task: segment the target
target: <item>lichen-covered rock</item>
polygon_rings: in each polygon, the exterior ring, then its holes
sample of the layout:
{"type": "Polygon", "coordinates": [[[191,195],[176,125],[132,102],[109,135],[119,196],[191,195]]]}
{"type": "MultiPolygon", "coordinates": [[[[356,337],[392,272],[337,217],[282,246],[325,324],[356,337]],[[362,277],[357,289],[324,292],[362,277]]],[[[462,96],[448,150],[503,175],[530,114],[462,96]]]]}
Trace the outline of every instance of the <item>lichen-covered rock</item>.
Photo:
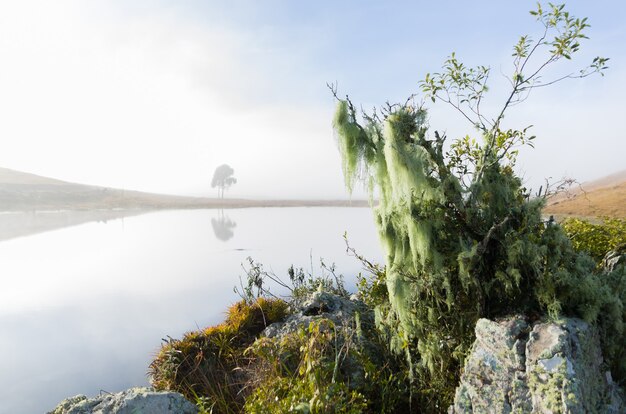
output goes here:
{"type": "Polygon", "coordinates": [[[319,290],[300,295],[297,304],[292,305],[294,313],[284,321],[268,326],[261,337],[248,350],[250,377],[251,381],[247,388],[253,392],[246,400],[245,412],[260,413],[329,413],[410,412],[411,405],[408,373],[399,370],[398,358],[387,351],[386,344],[375,328],[374,311],[357,298],[319,290]]]}
{"type": "Polygon", "coordinates": [[[313,293],[304,301],[297,311],[292,314],[283,322],[274,323],[270,325],[264,330],[263,335],[269,337],[283,336],[290,333],[296,332],[299,328],[308,327],[311,322],[322,318],[331,320],[337,327],[343,326],[348,322],[353,322],[356,314],[359,313],[359,318],[363,321],[367,319],[373,321],[373,311],[367,308],[364,303],[355,298],[347,298],[331,293],[322,291],[318,291],[313,293]]]}
{"type": "MultiPolygon", "coordinates": [[[[262,332],[265,337],[279,339],[295,333],[302,329],[307,330],[312,322],[322,323],[323,326],[329,326],[325,321],[331,321],[337,344],[344,344],[346,340],[358,339],[359,344],[363,351],[368,353],[375,360],[381,353],[377,346],[364,332],[372,333],[374,326],[374,312],[354,296],[349,298],[320,290],[312,293],[304,299],[294,313],[283,322],[272,323],[262,332]]],[[[364,370],[360,363],[347,355],[343,362],[344,371],[350,372],[351,384],[358,388],[365,381],[364,370]]]]}
{"type": "Polygon", "coordinates": [[[356,358],[349,351],[343,356],[341,366],[344,373],[350,377],[350,386],[354,388],[362,387],[367,380],[362,358],[365,354],[372,363],[383,365],[385,363],[380,343],[376,339],[374,313],[366,304],[353,295],[350,298],[336,294],[319,290],[308,295],[297,308],[285,321],[270,324],[261,335],[271,340],[279,341],[301,331],[310,333],[310,326],[318,324],[321,330],[331,329],[335,347],[341,348],[346,342],[351,344],[345,349],[359,349],[362,357],[356,358]]]}
{"type": "Polygon", "coordinates": [[[63,400],[57,407],[47,414],[195,414],[199,413],[196,406],[187,400],[180,394],[173,392],[157,392],[148,388],[133,388],[114,394],[104,394],[90,399],[83,395],[80,395],[63,400]]]}
{"type": "Polygon", "coordinates": [[[528,333],[528,325],[522,318],[514,318],[500,322],[495,322],[485,319],[480,319],[476,326],[476,340],[467,359],[461,381],[456,393],[454,407],[451,413],[491,413],[530,412],[529,398],[525,378],[525,354],[524,350],[528,333]]]}
{"type": "Polygon", "coordinates": [[[596,330],[580,319],[566,319],[557,323],[537,323],[531,327],[523,318],[513,317],[501,321],[479,320],[476,326],[476,340],[466,361],[460,383],[456,391],[454,405],[449,409],[449,413],[622,413],[626,410],[621,390],[612,382],[610,373],[604,372],[599,340],[596,330]]]}

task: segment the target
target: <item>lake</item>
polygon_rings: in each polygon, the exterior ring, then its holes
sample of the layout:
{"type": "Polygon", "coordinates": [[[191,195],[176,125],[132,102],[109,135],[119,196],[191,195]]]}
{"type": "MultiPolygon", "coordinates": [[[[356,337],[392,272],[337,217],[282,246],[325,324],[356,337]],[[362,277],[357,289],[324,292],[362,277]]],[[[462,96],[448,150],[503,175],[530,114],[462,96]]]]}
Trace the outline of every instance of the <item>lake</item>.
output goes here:
{"type": "Polygon", "coordinates": [[[345,274],[348,287],[353,288],[356,274],[361,271],[361,263],[346,254],[343,233],[347,232],[351,246],[370,260],[381,262],[383,258],[370,208],[317,207],[313,208],[253,208],[247,209],[162,211],[128,215],[106,213],[99,219],[96,214],[77,212],[0,214],[0,333],[0,414],[46,413],[64,398],[78,394],[93,396],[101,392],[116,392],[131,386],[147,385],[147,369],[163,338],[181,336],[184,332],[220,322],[228,305],[240,299],[233,291],[244,271],[241,266],[249,256],[286,279],[286,269],[292,264],[319,272],[319,259],[336,264],[338,273],[345,274]]]}

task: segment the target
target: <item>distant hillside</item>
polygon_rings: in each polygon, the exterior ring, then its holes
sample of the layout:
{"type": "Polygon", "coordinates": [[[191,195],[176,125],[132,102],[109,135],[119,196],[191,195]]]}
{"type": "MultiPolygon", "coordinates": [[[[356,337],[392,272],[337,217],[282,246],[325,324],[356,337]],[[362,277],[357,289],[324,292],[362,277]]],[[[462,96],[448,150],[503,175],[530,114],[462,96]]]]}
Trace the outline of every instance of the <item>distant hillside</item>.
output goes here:
{"type": "Polygon", "coordinates": [[[13,170],[0,167],[0,186],[22,185],[37,186],[43,186],[47,185],[52,186],[79,185],[77,184],[71,184],[67,182],[37,175],[13,170]]]}
{"type": "Polygon", "coordinates": [[[570,216],[586,216],[591,217],[606,216],[626,218],[626,170],[614,174],[591,182],[581,184],[581,189],[577,189],[569,194],[560,194],[549,200],[544,212],[550,214],[570,216]]]}
{"type": "Polygon", "coordinates": [[[71,183],[54,179],[4,168],[0,168],[0,211],[33,210],[79,210],[102,209],[134,209],[138,208],[191,207],[207,202],[208,200],[186,197],[169,196],[71,183]]]}
{"type": "Polygon", "coordinates": [[[70,210],[103,210],[112,209],[131,210],[209,208],[277,207],[320,206],[368,206],[367,202],[360,200],[356,201],[336,200],[264,200],[222,199],[165,195],[78,184],[40,176],[4,168],[0,168],[0,211],[47,211],[70,210]]]}

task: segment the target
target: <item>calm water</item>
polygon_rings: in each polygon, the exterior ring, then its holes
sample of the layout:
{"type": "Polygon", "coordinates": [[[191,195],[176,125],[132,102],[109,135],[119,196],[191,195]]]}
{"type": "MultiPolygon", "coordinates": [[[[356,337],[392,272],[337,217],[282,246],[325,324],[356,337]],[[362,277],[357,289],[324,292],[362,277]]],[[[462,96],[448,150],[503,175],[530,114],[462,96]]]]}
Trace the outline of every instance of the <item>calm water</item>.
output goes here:
{"type": "Polygon", "coordinates": [[[334,262],[352,286],[361,264],[346,255],[342,236],[345,230],[353,247],[372,260],[381,261],[382,256],[370,210],[365,208],[267,208],[263,209],[175,211],[155,212],[123,218],[109,217],[102,221],[86,222],[84,217],[75,218],[69,213],[59,213],[70,227],[48,224],[53,219],[32,214],[0,217],[0,414],[42,413],[52,409],[60,399],[77,394],[95,395],[102,391],[114,392],[135,385],[147,385],[146,368],[165,336],[180,337],[184,332],[221,321],[226,307],[238,299],[233,290],[243,272],[241,265],[249,255],[282,276],[290,264],[310,269],[312,255],[314,268],[318,269],[319,258],[334,262]],[[30,228],[18,237],[17,222],[27,223],[30,228]],[[2,222],[12,223],[10,236],[2,234],[2,222]]]}

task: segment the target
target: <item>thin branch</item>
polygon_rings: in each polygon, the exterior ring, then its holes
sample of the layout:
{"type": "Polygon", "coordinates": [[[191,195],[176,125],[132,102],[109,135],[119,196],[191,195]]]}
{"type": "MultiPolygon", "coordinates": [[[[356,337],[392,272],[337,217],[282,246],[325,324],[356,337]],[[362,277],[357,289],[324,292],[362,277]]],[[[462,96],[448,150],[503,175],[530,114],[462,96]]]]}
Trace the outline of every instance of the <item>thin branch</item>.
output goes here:
{"type": "Polygon", "coordinates": [[[441,97],[438,93],[435,97],[445,103],[449,104],[464,116],[472,125],[476,126],[478,125],[480,130],[481,129],[479,123],[478,123],[468,116],[459,106],[455,104],[449,99],[445,99],[441,97]]]}
{"type": "Polygon", "coordinates": [[[527,90],[532,88],[533,89],[548,86],[564,80],[567,79],[579,79],[587,77],[595,73],[595,71],[578,75],[571,74],[563,76],[547,83],[545,83],[534,85],[528,88],[524,88],[521,90],[527,90]]]}

